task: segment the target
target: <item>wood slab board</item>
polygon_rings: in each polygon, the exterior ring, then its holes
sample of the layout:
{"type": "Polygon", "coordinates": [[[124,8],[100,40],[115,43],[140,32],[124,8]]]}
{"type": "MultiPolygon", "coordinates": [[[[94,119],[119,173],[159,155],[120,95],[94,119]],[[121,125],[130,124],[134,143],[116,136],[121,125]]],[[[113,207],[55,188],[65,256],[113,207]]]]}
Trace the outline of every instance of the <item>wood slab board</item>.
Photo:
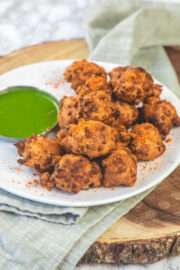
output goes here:
{"type": "MultiPolygon", "coordinates": [[[[126,264],[149,263],[153,263],[169,256],[175,256],[180,255],[180,166],[149,195],[126,215],[113,224],[105,233],[101,235],[85,254],[79,263],[121,263],[126,264]]],[[[44,61],[63,59],[80,59],[88,57],[89,51],[86,42],[82,39],[62,41],[44,43],[19,50],[0,58],[0,74],[23,65],[44,61]]],[[[172,47],[166,49],[180,79],[180,48],[172,47]]]]}

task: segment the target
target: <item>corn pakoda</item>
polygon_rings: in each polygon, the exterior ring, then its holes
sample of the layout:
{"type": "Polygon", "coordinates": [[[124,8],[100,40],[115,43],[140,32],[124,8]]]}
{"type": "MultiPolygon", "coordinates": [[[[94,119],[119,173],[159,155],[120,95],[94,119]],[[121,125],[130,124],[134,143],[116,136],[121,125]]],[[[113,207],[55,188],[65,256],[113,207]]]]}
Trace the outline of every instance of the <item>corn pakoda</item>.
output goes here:
{"type": "Polygon", "coordinates": [[[92,62],[88,62],[88,61],[84,59],[85,60],[76,61],[72,63],[72,65],[67,67],[64,74],[64,77],[67,82],[71,82],[71,87],[76,90],[78,87],[84,85],[87,79],[94,74],[94,75],[102,77],[106,79],[106,74],[105,69],[92,62]]]}
{"type": "Polygon", "coordinates": [[[82,118],[86,120],[94,120],[102,122],[106,124],[111,125],[112,122],[114,118],[115,112],[111,99],[111,92],[107,90],[108,91],[105,91],[91,92],[86,95],[81,95],[79,99],[80,101],[80,105],[82,118]]]}
{"type": "Polygon", "coordinates": [[[118,144],[116,149],[112,151],[110,155],[102,161],[101,166],[102,164],[102,170],[104,175],[103,180],[103,185],[106,187],[110,187],[122,185],[128,186],[132,186],[134,185],[136,181],[137,171],[137,159],[135,155],[131,152],[129,148],[125,147],[124,147],[120,144],[118,144]]]}
{"type": "Polygon", "coordinates": [[[41,173],[47,171],[52,171],[53,167],[52,160],[55,155],[58,155],[62,153],[62,147],[60,144],[58,139],[49,139],[47,136],[43,135],[37,136],[35,134],[28,138],[24,141],[20,141],[15,144],[17,148],[19,155],[23,157],[23,159],[19,159],[18,162],[20,164],[25,165],[32,168],[32,169],[38,173],[41,173]]]}
{"type": "Polygon", "coordinates": [[[75,124],[77,123],[79,118],[80,118],[80,113],[79,100],[77,97],[69,96],[70,97],[65,96],[61,99],[59,107],[58,121],[60,128],[63,128],[71,124],[75,124]]]}
{"type": "Polygon", "coordinates": [[[144,105],[141,111],[141,114],[143,121],[149,122],[151,123],[158,128],[161,134],[165,135],[165,136],[169,134],[170,130],[174,126],[180,126],[180,118],[177,114],[176,110],[173,105],[165,100],[160,100],[160,98],[156,97],[149,97],[144,103],[144,105]]]}
{"type": "Polygon", "coordinates": [[[114,88],[116,85],[119,78],[120,80],[120,78],[125,71],[130,67],[128,66],[122,67],[121,66],[114,68],[110,73],[109,71],[110,81],[110,85],[114,88]]]}
{"type": "Polygon", "coordinates": [[[46,187],[50,189],[53,187],[59,188],[59,189],[73,193],[77,193],[81,190],[86,190],[90,188],[97,187],[101,186],[102,176],[101,170],[99,166],[96,162],[92,162],[83,156],[70,154],[67,154],[63,156],[57,156],[54,161],[56,165],[55,166],[54,171],[51,175],[47,173],[43,174],[40,179],[41,185],[46,187]]]}
{"type": "Polygon", "coordinates": [[[157,128],[151,124],[149,123],[143,123],[141,124],[136,124],[131,131],[131,135],[132,135],[129,147],[130,147],[131,151],[135,154],[138,160],[153,160],[160,156],[165,150],[165,146],[163,143],[162,138],[157,128]]]}
{"type": "Polygon", "coordinates": [[[84,95],[88,93],[100,91],[104,91],[110,88],[107,82],[106,78],[92,74],[90,77],[88,77],[84,84],[79,86],[76,90],[76,93],[79,95],[84,95]]]}
{"type": "Polygon", "coordinates": [[[118,143],[124,146],[126,146],[130,143],[131,137],[131,133],[129,133],[124,125],[120,124],[119,123],[118,127],[112,127],[114,136],[115,136],[115,140],[117,144],[118,143]]]}
{"type": "Polygon", "coordinates": [[[152,90],[152,96],[157,97],[159,97],[162,92],[162,86],[158,84],[153,83],[152,90]]]}
{"type": "Polygon", "coordinates": [[[137,121],[139,113],[138,109],[132,105],[129,104],[125,102],[119,101],[115,101],[113,105],[114,105],[113,107],[115,111],[115,115],[112,126],[119,126],[119,124],[123,124],[124,126],[129,127],[137,121]]]}
{"type": "Polygon", "coordinates": [[[80,119],[77,125],[71,125],[65,130],[61,130],[57,135],[61,142],[64,149],[68,153],[72,153],[80,155],[86,155],[91,159],[99,157],[108,154],[115,146],[116,139],[113,133],[113,128],[101,122],[92,120],[86,121],[84,119],[80,119]]]}
{"type": "MultiPolygon", "coordinates": [[[[150,74],[140,67],[124,67],[124,71],[120,69],[120,76],[119,78],[115,80],[113,75],[113,69],[110,74],[110,75],[113,79],[110,81],[113,87],[113,93],[117,99],[127,102],[131,104],[138,104],[146,98],[152,95],[152,92],[153,80],[150,74]]],[[[117,70],[114,72],[117,73],[117,70]]]]}

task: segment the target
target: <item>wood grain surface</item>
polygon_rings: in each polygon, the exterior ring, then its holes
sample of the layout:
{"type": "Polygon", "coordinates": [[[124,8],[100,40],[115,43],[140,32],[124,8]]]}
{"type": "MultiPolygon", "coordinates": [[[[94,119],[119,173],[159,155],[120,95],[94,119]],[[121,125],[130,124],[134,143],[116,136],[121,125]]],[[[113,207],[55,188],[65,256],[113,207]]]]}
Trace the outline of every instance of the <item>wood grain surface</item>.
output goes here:
{"type": "MultiPolygon", "coordinates": [[[[169,256],[173,256],[180,255],[180,166],[149,195],[125,216],[119,220],[114,224],[102,235],[96,241],[89,249],[79,263],[120,263],[126,264],[149,263],[153,263],[169,256]]],[[[77,40],[61,41],[45,43],[22,49],[0,58],[0,74],[20,66],[37,62],[61,59],[77,59],[86,58],[89,53],[87,45],[82,38],[77,40]]],[[[166,49],[180,79],[180,48],[172,47],[166,49]]]]}

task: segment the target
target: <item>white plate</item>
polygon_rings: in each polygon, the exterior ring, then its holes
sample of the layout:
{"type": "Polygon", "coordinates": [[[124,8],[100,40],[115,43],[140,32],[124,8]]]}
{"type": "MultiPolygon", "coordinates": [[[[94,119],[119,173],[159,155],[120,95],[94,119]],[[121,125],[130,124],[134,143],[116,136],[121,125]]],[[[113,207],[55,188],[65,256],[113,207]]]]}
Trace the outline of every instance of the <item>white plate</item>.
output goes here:
{"type": "MultiPolygon", "coordinates": [[[[123,187],[90,189],[86,191],[81,191],[75,195],[57,190],[48,191],[40,186],[35,184],[32,180],[38,177],[33,175],[34,171],[25,166],[19,167],[17,163],[18,155],[16,149],[12,143],[2,140],[0,140],[0,188],[25,198],[49,204],[65,206],[77,206],[81,207],[106,204],[118,201],[135,195],[144,191],[157,184],[167,177],[177,166],[180,160],[180,128],[173,128],[168,137],[172,139],[172,142],[166,144],[166,152],[153,162],[144,162],[138,163],[138,170],[137,181],[134,187],[123,187]]],[[[37,87],[50,93],[60,100],[65,95],[75,95],[75,92],[71,89],[69,84],[61,82],[57,87],[54,87],[58,80],[63,78],[63,73],[66,66],[70,65],[73,62],[68,60],[66,61],[57,61],[43,62],[18,68],[0,76],[0,89],[14,85],[28,85],[37,87]]],[[[164,98],[171,102],[175,106],[178,113],[180,114],[180,102],[174,94],[164,86],[163,89],[162,98],[164,98]]],[[[117,66],[117,65],[96,62],[102,65],[108,71],[117,66]]]]}

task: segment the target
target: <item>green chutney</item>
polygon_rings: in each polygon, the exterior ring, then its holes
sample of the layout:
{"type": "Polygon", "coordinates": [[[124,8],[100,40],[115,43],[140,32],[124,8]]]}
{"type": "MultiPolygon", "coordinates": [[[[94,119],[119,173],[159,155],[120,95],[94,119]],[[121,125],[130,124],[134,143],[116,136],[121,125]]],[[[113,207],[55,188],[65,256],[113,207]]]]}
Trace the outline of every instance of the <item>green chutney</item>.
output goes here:
{"type": "Polygon", "coordinates": [[[57,118],[59,109],[58,102],[54,97],[49,94],[45,92],[32,87],[16,86],[18,87],[10,87],[3,91],[0,91],[0,135],[9,137],[14,138],[25,138],[30,136],[34,133],[37,134],[41,134],[46,132],[52,128],[57,124],[57,118]]]}

